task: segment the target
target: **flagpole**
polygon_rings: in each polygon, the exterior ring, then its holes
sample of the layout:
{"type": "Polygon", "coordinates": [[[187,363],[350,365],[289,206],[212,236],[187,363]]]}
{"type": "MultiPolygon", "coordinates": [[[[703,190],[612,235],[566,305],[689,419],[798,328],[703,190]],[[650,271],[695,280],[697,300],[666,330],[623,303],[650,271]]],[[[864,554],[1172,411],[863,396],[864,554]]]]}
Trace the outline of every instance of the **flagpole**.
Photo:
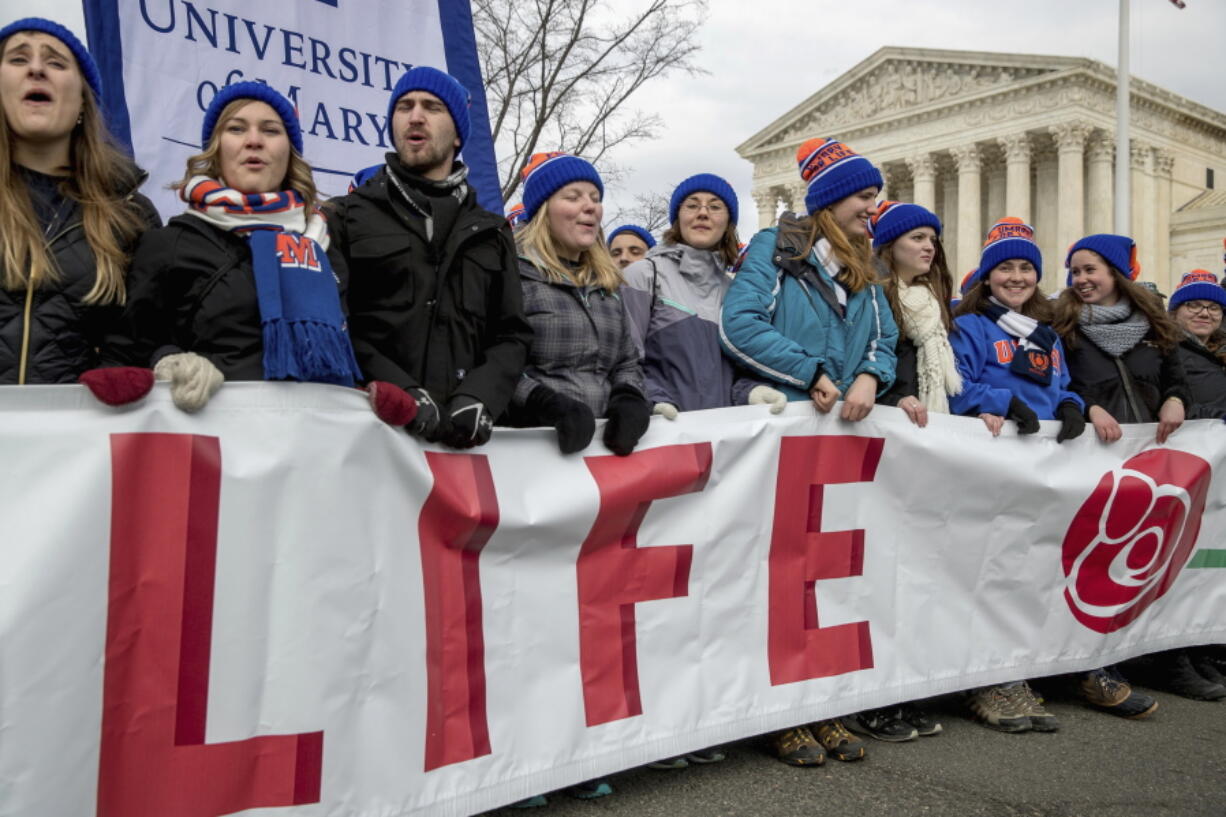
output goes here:
{"type": "Polygon", "coordinates": [[[1130,235],[1130,175],[1131,165],[1129,116],[1130,112],[1129,31],[1129,0],[1119,0],[1119,32],[1116,105],[1117,121],[1116,144],[1114,221],[1114,229],[1117,234],[1130,235]]]}

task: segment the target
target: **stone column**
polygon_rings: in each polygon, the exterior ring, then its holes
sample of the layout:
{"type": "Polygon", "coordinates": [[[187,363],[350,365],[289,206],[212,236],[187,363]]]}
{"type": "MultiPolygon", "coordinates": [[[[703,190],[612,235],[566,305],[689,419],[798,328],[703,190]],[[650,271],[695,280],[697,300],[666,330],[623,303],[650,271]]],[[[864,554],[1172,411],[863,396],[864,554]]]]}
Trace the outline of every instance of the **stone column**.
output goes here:
{"type": "Polygon", "coordinates": [[[1137,244],[1137,253],[1143,277],[1150,280],[1155,266],[1154,255],[1156,239],[1154,200],[1155,196],[1154,181],[1152,173],[1153,146],[1133,140],[1131,144],[1131,236],[1137,244]]]}
{"type": "Polygon", "coordinates": [[[986,189],[986,206],[980,226],[980,233],[985,234],[992,224],[1004,216],[1012,215],[1007,211],[1007,167],[997,162],[985,168],[984,174],[986,189]]]}
{"type": "Polygon", "coordinates": [[[1172,175],[1175,158],[1173,153],[1164,149],[1155,149],[1153,158],[1155,174],[1154,181],[1155,189],[1153,218],[1155,235],[1154,258],[1154,266],[1147,275],[1143,268],[1142,274],[1145,279],[1157,283],[1161,291],[1169,295],[1183,271],[1172,270],[1170,263],[1170,239],[1172,208],[1172,175]]]}
{"type": "Polygon", "coordinates": [[[931,154],[925,153],[905,160],[912,174],[913,186],[912,203],[918,204],[933,212],[936,212],[936,166],[931,154]]]}
{"type": "Polygon", "coordinates": [[[982,242],[980,233],[981,211],[981,155],[978,147],[973,144],[955,148],[950,151],[956,165],[958,176],[957,188],[958,192],[956,269],[968,269],[977,262],[982,242]]]}
{"type": "Polygon", "coordinates": [[[775,222],[778,198],[774,190],[754,191],[753,196],[758,212],[758,230],[773,226],[775,222]]]}
{"type": "Polygon", "coordinates": [[[1040,285],[1043,292],[1050,293],[1065,286],[1065,275],[1063,269],[1065,254],[1068,245],[1058,245],[1057,232],[1058,169],[1056,157],[1048,152],[1034,154],[1032,158],[1035,168],[1035,192],[1031,224],[1035,228],[1037,242],[1040,246],[1044,263],[1044,272],[1040,285]]]}
{"type": "Polygon", "coordinates": [[[1114,192],[1113,175],[1113,162],[1115,150],[1114,138],[1105,133],[1100,133],[1097,139],[1091,142],[1088,149],[1088,156],[1086,229],[1087,233],[1113,233],[1114,192]]]}
{"type": "Polygon", "coordinates": [[[1005,154],[1006,166],[1006,178],[1005,215],[1017,217],[1030,224],[1031,219],[1031,147],[1028,134],[1023,133],[1000,138],[998,142],[1005,154]]]}
{"type": "Polygon", "coordinates": [[[790,189],[790,200],[789,209],[793,212],[801,216],[809,215],[805,199],[808,193],[808,185],[803,181],[797,181],[790,189]]]}
{"type": "Polygon", "coordinates": [[[1085,235],[1084,210],[1084,146],[1090,132],[1089,126],[1077,123],[1065,123],[1048,128],[1057,147],[1057,175],[1058,183],[1057,204],[1056,245],[1060,253],[1066,252],[1069,246],[1085,235]]]}

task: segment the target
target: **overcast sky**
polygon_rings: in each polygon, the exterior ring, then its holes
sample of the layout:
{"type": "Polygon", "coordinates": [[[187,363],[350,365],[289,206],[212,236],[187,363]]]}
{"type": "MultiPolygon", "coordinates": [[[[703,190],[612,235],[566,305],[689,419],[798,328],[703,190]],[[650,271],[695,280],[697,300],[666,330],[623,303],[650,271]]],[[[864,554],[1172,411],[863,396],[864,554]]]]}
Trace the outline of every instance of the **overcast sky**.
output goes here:
{"type": "MultiPolygon", "coordinates": [[[[632,103],[659,112],[666,124],[658,139],[624,149],[611,158],[629,171],[622,183],[608,191],[607,212],[632,204],[635,192],[667,192],[680,180],[696,172],[714,172],[730,180],[739,195],[742,239],[756,230],[756,210],[751,198],[752,165],[736,156],[734,147],[882,46],[898,46],[1091,57],[1112,66],[1116,65],[1118,0],[1033,0],[1010,4],[970,0],[710,0],[709,19],[700,34],[703,49],[696,62],[711,73],[697,77],[677,76],[648,83],[632,103]]],[[[1169,0],[1132,0],[1132,74],[1221,111],[1226,111],[1226,0],[1186,0],[1187,8],[1179,11],[1169,0]]],[[[43,0],[39,13],[58,18],[81,30],[80,0],[43,0]]],[[[0,25],[30,11],[28,0],[0,0],[0,25]]]]}

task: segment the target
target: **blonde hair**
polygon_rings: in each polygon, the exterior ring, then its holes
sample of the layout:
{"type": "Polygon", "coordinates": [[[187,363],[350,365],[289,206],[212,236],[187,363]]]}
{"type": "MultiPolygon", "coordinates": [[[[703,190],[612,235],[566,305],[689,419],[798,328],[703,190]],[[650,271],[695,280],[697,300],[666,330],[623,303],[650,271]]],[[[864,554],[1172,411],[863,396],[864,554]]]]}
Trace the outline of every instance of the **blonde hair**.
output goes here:
{"type": "MultiPolygon", "coordinates": [[[[188,158],[184,177],[171,185],[171,189],[182,191],[194,176],[204,176],[224,182],[222,176],[220,154],[220,138],[226,124],[243,107],[256,100],[243,97],[226,104],[219,115],[208,144],[203,151],[188,158]]],[[[286,176],[279,183],[279,189],[290,189],[296,191],[303,199],[307,213],[313,212],[320,199],[310,166],[291,144],[286,176]]]]}
{"type": "MultiPolygon", "coordinates": [[[[95,282],[82,301],[86,304],[123,304],[126,299],[125,276],[130,260],[130,249],[147,224],[141,210],[132,200],[136,178],[131,162],[114,144],[93,95],[83,81],[83,99],[80,123],[74,126],[69,149],[69,174],[59,183],[62,194],[80,204],[85,238],[96,259],[95,282]]],[[[13,133],[0,106],[0,262],[4,263],[1,284],[6,290],[17,291],[58,282],[60,274],[42,228],[38,224],[27,185],[16,168],[13,133]]],[[[0,44],[0,58],[8,43],[0,44]]]]}
{"type": "Polygon", "coordinates": [[[831,209],[827,207],[808,217],[808,229],[804,248],[795,258],[806,258],[818,240],[824,237],[830,244],[835,256],[843,266],[837,277],[850,292],[857,293],[875,282],[872,260],[871,240],[866,236],[849,237],[834,219],[831,209]]]}
{"type": "Polygon", "coordinates": [[[602,230],[595,244],[580,253],[577,267],[572,267],[560,259],[548,222],[548,212],[549,204],[548,200],[539,207],[534,217],[514,235],[520,253],[544,273],[547,279],[554,281],[571,281],[581,286],[594,285],[614,293],[624,281],[620,271],[608,250],[602,230]]]}

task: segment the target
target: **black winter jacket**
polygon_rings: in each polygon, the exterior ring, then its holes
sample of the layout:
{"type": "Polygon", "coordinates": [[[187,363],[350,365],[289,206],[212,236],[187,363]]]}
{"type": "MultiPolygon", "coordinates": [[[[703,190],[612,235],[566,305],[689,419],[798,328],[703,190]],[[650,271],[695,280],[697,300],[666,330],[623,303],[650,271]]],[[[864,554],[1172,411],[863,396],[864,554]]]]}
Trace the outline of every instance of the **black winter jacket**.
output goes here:
{"type": "Polygon", "coordinates": [[[1170,397],[1177,397],[1188,407],[1191,403],[1184,370],[1176,351],[1163,352],[1152,342],[1152,333],[1117,359],[1103,351],[1078,328],[1075,338],[1065,345],[1071,379],[1070,389],[1082,397],[1086,404],[1086,414],[1095,405],[1102,407],[1119,423],[1155,422],[1162,403],[1170,397]]]}
{"type": "Polygon", "coordinates": [[[1184,338],[1177,351],[1185,372],[1191,399],[1187,414],[1188,419],[1226,419],[1226,363],[1194,338],[1184,338]]]}
{"type": "MultiPolygon", "coordinates": [[[[96,259],[85,235],[80,204],[68,198],[64,216],[53,227],[47,241],[59,275],[56,281],[36,288],[13,292],[0,288],[0,384],[54,384],[75,382],[80,374],[94,367],[121,364],[125,335],[121,305],[87,305],[82,302],[96,282],[96,259]]],[[[135,170],[121,197],[127,206],[133,206],[149,227],[160,226],[160,218],[150,200],[136,192],[146,174],[135,170]]]]}
{"type": "MultiPolygon", "coordinates": [[[[145,233],[138,246],[129,280],[130,291],[125,318],[132,341],[125,351],[130,365],[153,366],[165,355],[189,351],[207,357],[228,380],[264,380],[262,329],[249,242],[245,238],[215,226],[194,215],[185,214],[172,218],[165,227],[145,233]]],[[[338,283],[343,308],[347,275],[344,259],[332,246],[327,254],[338,283]]]]}
{"type": "Polygon", "coordinates": [[[355,191],[326,204],[333,244],[342,251],[351,274],[349,297],[350,331],[358,361],[366,379],[387,381],[404,388],[423,387],[442,405],[459,393],[478,399],[495,418],[506,408],[526,362],[533,331],[525,318],[513,240],[504,218],[481,208],[472,189],[463,202],[449,235],[433,247],[427,237],[425,218],[413,209],[389,181],[386,166],[355,191]]]}

